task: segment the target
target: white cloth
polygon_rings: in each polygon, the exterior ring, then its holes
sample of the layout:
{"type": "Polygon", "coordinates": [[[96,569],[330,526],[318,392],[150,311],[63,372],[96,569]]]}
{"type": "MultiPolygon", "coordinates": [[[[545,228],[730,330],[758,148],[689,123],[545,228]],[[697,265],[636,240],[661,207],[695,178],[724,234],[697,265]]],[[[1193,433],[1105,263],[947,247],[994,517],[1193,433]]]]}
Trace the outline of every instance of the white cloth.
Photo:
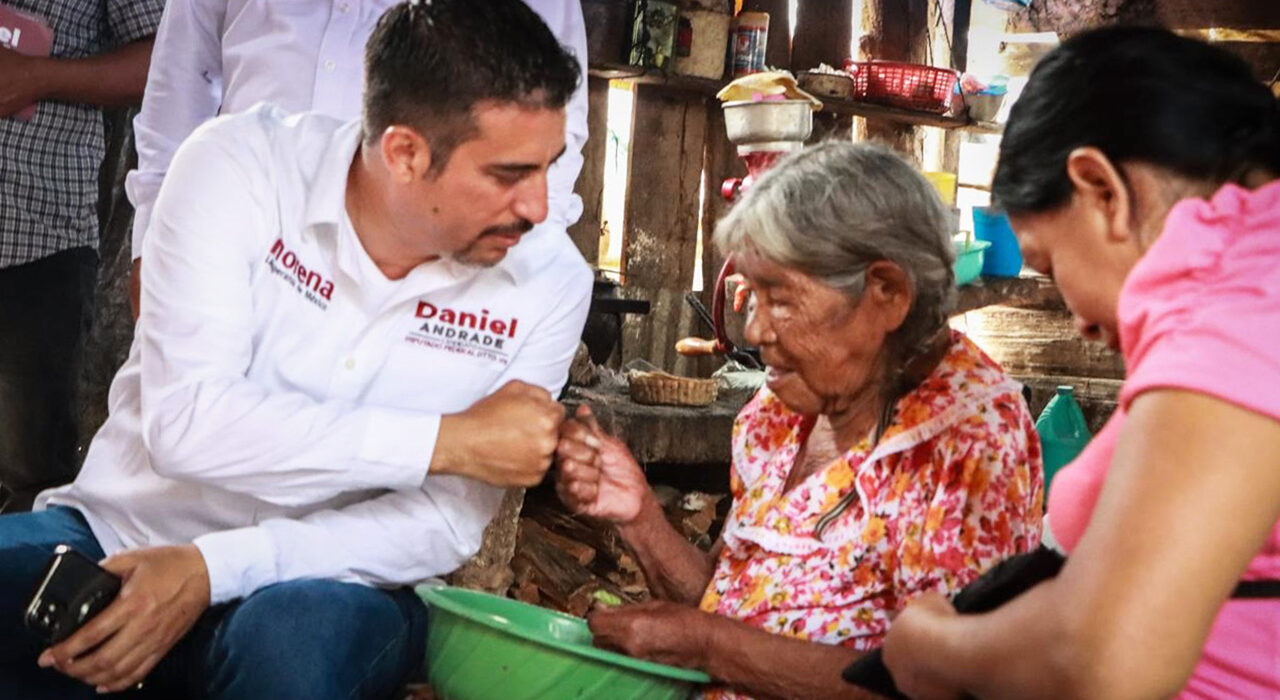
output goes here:
{"type": "MultiPolygon", "coordinates": [[[[168,0],[156,38],[141,111],[134,121],[139,167],[127,175],[126,192],[136,210],[132,238],[133,258],[139,258],[152,217],[152,208],[175,150],[197,126],[216,115],[237,113],[259,102],[271,102],[290,112],[315,111],[345,120],[361,116],[364,47],[379,17],[397,0],[168,0]]],[[[548,174],[549,222],[566,229],[580,218],[582,203],[572,190],[582,165],[581,150],[587,138],[586,34],[579,0],[525,0],[541,17],[561,43],[576,55],[583,69],[583,81],[567,107],[566,150],[548,174]]]]}
{"type": "Polygon", "coordinates": [[[381,276],[351,227],[344,205],[346,179],[360,136],[359,124],[264,105],[201,126],[178,151],[155,210],[153,230],[146,240],[142,312],[130,356],[110,387],[110,416],[91,444],[81,473],[73,485],[42,494],[36,507],[59,503],[81,509],[107,554],[136,547],[195,542],[207,561],[214,603],[244,596],[276,581],[318,577],[387,586],[410,583],[452,571],[475,552],[503,491],[472,480],[427,474],[442,415],[463,409],[515,378],[558,392],[564,383],[589,307],[592,273],[568,238],[554,227],[536,226],[497,266],[479,269],[444,260],[422,264],[396,283],[381,276]]]}

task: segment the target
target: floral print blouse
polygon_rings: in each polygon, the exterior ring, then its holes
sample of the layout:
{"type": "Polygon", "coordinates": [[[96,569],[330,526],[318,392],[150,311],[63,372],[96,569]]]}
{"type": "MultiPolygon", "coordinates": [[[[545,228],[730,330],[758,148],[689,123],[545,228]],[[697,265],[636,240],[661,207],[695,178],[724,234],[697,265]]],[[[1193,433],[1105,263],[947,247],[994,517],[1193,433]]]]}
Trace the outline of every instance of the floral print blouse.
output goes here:
{"type": "MultiPolygon", "coordinates": [[[[777,634],[867,651],[879,647],[894,615],[922,591],[954,593],[1001,559],[1036,548],[1040,541],[1043,481],[1039,441],[1020,386],[963,334],[953,331],[951,348],[933,374],[897,403],[895,418],[874,449],[868,439],[785,492],[787,478],[814,420],[791,411],[765,388],[739,414],[733,430],[732,506],[726,521],[722,549],[700,607],[777,634]],[[824,531],[821,539],[815,536],[817,521],[853,490],[857,497],[824,531]]],[[[706,698],[742,697],[722,689],[711,689],[706,698]]]]}

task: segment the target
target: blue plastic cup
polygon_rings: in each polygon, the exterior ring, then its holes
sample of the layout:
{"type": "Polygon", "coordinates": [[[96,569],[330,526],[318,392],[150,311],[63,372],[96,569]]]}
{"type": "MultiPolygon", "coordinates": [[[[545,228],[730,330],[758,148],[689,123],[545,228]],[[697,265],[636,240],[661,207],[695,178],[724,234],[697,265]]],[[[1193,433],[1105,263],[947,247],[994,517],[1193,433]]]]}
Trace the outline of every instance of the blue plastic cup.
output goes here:
{"type": "Polygon", "coordinates": [[[983,275],[1002,277],[1016,277],[1021,273],[1023,262],[1019,248],[1008,218],[1003,212],[998,212],[986,207],[973,207],[974,236],[978,240],[989,241],[992,245],[986,250],[982,271],[983,275]]]}

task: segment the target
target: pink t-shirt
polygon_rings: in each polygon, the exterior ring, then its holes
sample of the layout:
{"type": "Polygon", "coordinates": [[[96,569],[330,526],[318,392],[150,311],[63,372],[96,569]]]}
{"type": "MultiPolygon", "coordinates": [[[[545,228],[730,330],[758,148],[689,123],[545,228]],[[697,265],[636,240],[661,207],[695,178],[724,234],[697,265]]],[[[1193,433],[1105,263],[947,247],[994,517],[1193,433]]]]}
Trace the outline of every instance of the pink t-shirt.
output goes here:
{"type": "MultiPolygon", "coordinates": [[[[1069,552],[1077,545],[1089,520],[1132,400],[1148,389],[1173,388],[1196,391],[1280,420],[1280,184],[1280,180],[1254,191],[1227,184],[1209,200],[1184,200],[1170,211],[1163,234],[1127,277],[1118,305],[1120,339],[1128,374],[1116,413],[1079,458],[1056,476],[1048,499],[1052,533],[1069,552]]],[[[1280,600],[1230,600],[1219,613],[1199,664],[1179,698],[1280,698],[1280,600]]],[[[1243,579],[1280,579],[1280,526],[1279,522],[1247,569],[1243,579]]]]}

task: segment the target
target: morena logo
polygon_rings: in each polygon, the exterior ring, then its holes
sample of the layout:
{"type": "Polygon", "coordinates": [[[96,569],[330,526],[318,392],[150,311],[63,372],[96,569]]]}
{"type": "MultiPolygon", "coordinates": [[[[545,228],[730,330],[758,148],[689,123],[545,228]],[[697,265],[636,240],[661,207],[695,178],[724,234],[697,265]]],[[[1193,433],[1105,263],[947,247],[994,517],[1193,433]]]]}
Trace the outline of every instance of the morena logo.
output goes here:
{"type": "Polygon", "coordinates": [[[300,261],[295,253],[285,248],[282,239],[278,238],[272,247],[270,253],[284,268],[294,276],[302,286],[310,289],[321,296],[327,301],[331,301],[334,285],[332,281],[324,278],[319,272],[307,269],[300,261]]]}
{"type": "Polygon", "coordinates": [[[415,315],[419,318],[438,321],[442,323],[489,333],[514,339],[518,323],[518,318],[504,319],[491,319],[488,310],[482,310],[478,315],[472,312],[461,312],[446,308],[442,309],[428,302],[419,301],[415,315]]]}

